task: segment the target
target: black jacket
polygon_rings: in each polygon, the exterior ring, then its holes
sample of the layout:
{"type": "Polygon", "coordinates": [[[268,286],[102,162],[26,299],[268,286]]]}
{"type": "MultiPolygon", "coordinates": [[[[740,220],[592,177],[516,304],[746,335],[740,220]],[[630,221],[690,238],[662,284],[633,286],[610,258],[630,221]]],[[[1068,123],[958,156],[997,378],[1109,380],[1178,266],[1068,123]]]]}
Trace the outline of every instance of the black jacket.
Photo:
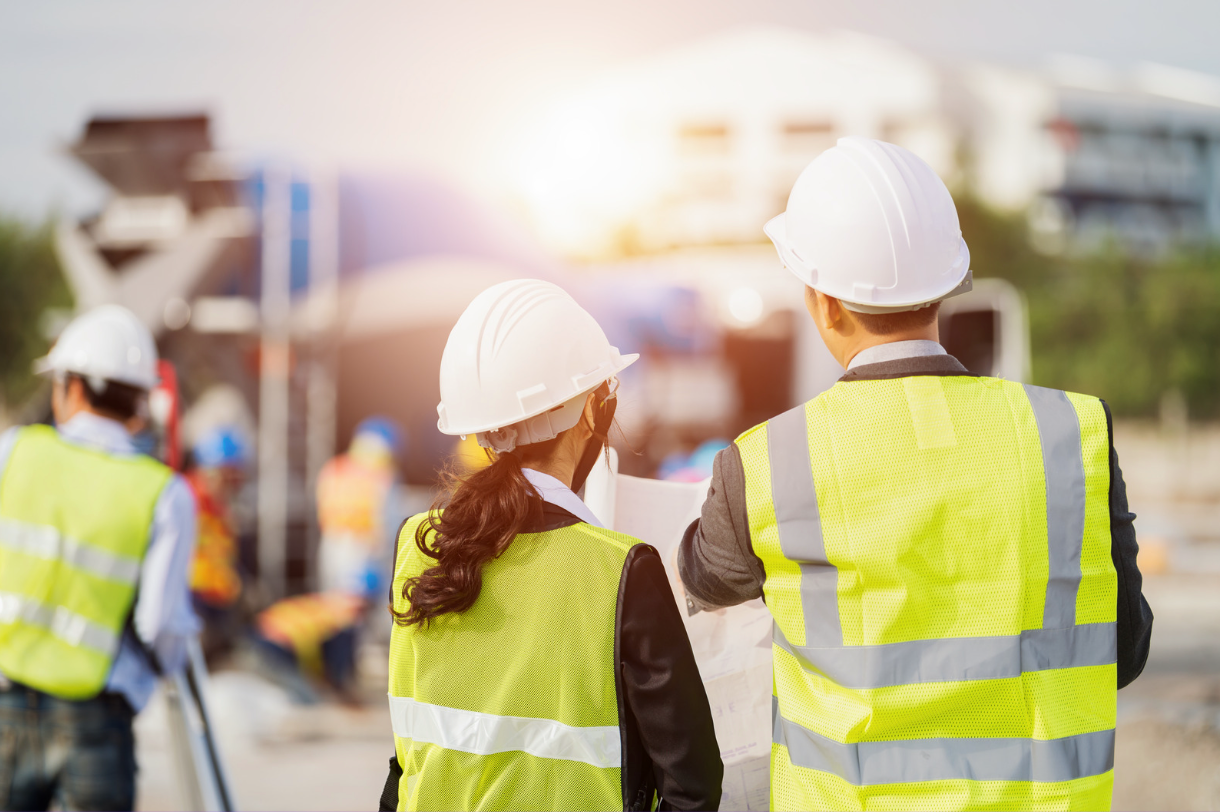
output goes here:
{"type": "MultiPolygon", "coordinates": [[[[736,444],[722,451],[715,459],[711,487],[700,517],[687,530],[678,555],[679,572],[688,595],[688,611],[734,605],[761,596],[765,576],[762,562],[752,551],[746,514],[744,469],[736,444]]],[[[1148,656],[1153,615],[1142,593],[1142,578],[1136,563],[1138,549],[1133,522],[1136,516],[1128,510],[1125,486],[1113,442],[1111,411],[1104,403],[1110,437],[1110,506],[1111,552],[1118,579],[1117,610],[1117,686],[1122,689],[1140,675],[1148,656]]],[[[920,375],[972,375],[953,356],[942,355],[900,359],[881,363],[862,365],[842,376],[841,382],[889,379],[920,375]]]]}
{"type": "MultiPolygon", "coordinates": [[[[653,547],[641,543],[630,550],[621,577],[617,604],[614,645],[616,666],[615,675],[623,758],[621,771],[624,809],[650,809],[654,791],[661,795],[663,809],[690,810],[717,809],[720,801],[723,770],[709,705],[688,638],[659,554],[653,547]]],[[[543,503],[543,525],[525,532],[542,532],[570,526],[581,522],[576,516],[550,503],[543,503]]],[[[390,760],[390,769],[380,802],[380,810],[397,809],[399,778],[403,773],[395,755],[390,760]]]]}

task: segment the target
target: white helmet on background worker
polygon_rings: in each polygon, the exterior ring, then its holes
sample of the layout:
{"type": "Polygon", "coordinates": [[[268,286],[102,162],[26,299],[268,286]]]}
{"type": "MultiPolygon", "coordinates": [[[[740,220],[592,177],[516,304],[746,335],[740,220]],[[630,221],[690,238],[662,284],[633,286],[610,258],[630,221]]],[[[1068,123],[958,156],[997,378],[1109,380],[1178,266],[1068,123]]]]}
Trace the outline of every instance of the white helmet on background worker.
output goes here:
{"type": "Polygon", "coordinates": [[[98,394],[104,390],[108,380],[148,391],[157,385],[157,351],[152,335],[133,313],[119,305],[102,305],[79,316],[66,327],[49,354],[35,363],[38,373],[76,374],[85,379],[92,390],[98,394]]]}
{"type": "Polygon", "coordinates": [[[776,246],[783,264],[809,287],[840,300],[850,310],[867,313],[912,311],[971,289],[970,254],[962,236],[954,202],[945,185],[928,164],[907,149],[877,140],[846,136],[809,164],[796,181],[784,212],[767,223],[763,230],[776,246]]]}
{"type": "Polygon", "coordinates": [[[497,284],[479,294],[463,312],[450,334],[441,361],[438,429],[446,435],[476,435],[480,445],[502,452],[550,439],[579,423],[587,395],[638,359],[638,354],[623,355],[609,343],[598,323],[560,287],[545,281],[526,279],[497,284]]]}

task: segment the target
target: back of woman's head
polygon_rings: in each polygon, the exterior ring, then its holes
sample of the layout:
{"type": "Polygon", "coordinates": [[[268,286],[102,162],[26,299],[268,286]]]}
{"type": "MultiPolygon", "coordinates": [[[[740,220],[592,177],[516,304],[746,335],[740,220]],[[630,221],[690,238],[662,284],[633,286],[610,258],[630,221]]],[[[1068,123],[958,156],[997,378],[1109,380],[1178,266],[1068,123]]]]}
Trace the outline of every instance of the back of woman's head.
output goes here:
{"type": "Polygon", "coordinates": [[[492,465],[464,476],[446,475],[448,488],[416,530],[415,543],[421,554],[437,562],[403,584],[408,610],[394,615],[402,625],[423,624],[444,613],[464,611],[473,605],[480,593],[484,565],[502,554],[519,534],[541,526],[542,501],[522,471],[522,465],[548,471],[551,456],[563,456],[563,470],[578,490],[599,446],[585,441],[591,431],[581,428],[591,394],[594,412],[592,433],[602,445],[615,411],[611,380],[639,357],[623,354],[610,344],[600,326],[569,294],[551,282],[527,279],[502,282],[483,291],[466,308],[451,332],[441,359],[438,430],[447,435],[477,437],[480,444],[496,452],[492,465]]]}
{"type": "Polygon", "coordinates": [[[391,611],[397,624],[404,625],[426,625],[431,619],[450,612],[462,612],[474,604],[481,590],[483,567],[505,552],[518,535],[540,525],[543,503],[522,471],[523,462],[545,462],[559,445],[560,436],[548,441],[521,447],[513,452],[497,454],[490,465],[470,473],[462,474],[451,468],[443,474],[446,487],[415,531],[414,542],[421,553],[437,562],[403,584],[403,596],[409,604],[406,612],[391,611]]]}

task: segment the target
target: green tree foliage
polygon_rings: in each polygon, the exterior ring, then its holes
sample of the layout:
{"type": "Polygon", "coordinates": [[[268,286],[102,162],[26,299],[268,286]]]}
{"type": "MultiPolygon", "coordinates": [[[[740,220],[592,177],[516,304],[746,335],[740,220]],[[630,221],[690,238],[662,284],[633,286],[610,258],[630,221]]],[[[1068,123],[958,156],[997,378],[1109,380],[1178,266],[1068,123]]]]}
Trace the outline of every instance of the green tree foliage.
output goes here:
{"type": "Polygon", "coordinates": [[[14,406],[31,393],[37,384],[31,369],[33,360],[47,352],[48,344],[41,328],[44,312],[51,307],[65,307],[71,304],[71,298],[52,245],[52,230],[49,224],[34,226],[15,218],[0,216],[0,394],[2,401],[14,406]]]}
{"type": "Polygon", "coordinates": [[[1152,259],[1136,257],[1113,246],[1095,255],[1044,256],[1029,247],[1023,217],[998,214],[969,199],[959,204],[963,233],[969,243],[976,276],[1006,278],[1025,293],[1029,307],[1033,383],[1096,395],[1106,400],[1117,416],[1154,416],[1165,392],[1175,389],[1183,393],[1193,418],[1220,417],[1220,246],[1185,248],[1169,256],[1152,259]]]}

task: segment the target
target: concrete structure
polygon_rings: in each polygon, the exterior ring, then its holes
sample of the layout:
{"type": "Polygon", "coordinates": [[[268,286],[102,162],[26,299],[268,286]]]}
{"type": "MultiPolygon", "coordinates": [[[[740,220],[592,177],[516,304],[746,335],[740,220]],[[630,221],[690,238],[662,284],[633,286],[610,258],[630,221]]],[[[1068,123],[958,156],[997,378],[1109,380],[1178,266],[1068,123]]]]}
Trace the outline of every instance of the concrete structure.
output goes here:
{"type": "Polygon", "coordinates": [[[408,482],[430,483],[453,443],[435,432],[436,370],[447,332],[470,299],[489,283],[516,276],[550,276],[556,267],[515,224],[444,183],[428,178],[321,171],[285,160],[257,162],[223,158],[213,151],[206,114],[158,117],[102,117],[91,120],[70,152],[108,183],[112,192],[98,216],[58,226],[57,248],[80,310],[111,301],[130,307],[157,336],[160,353],[177,365],[186,405],[209,403],[210,414],[189,415],[183,426],[197,432],[209,418],[258,415],[257,510],[248,511],[257,529],[256,555],[243,562],[257,571],[272,597],[292,592],[311,579],[314,481],[319,470],[362,419],[379,412],[398,420],[408,435],[408,451],[399,461],[408,482]],[[226,403],[217,410],[205,395],[223,383],[226,403]]]}

